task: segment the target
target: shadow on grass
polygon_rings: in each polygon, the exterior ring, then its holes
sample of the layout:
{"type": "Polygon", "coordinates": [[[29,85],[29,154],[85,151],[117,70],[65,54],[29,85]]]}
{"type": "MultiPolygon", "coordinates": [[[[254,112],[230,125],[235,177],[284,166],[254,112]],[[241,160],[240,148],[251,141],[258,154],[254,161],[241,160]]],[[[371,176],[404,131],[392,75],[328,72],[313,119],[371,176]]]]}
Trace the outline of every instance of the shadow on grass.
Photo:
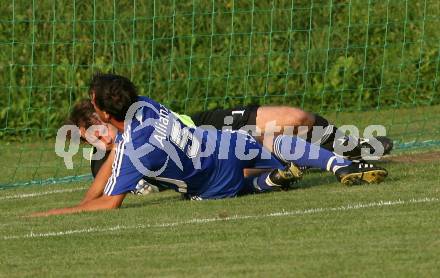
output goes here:
{"type": "Polygon", "coordinates": [[[304,189],[313,187],[318,186],[322,186],[330,184],[337,182],[336,178],[333,174],[329,173],[326,173],[315,170],[310,170],[305,172],[302,180],[298,182],[299,183],[294,186],[294,190],[297,189],[304,189]]]}
{"type": "MultiPolygon", "coordinates": [[[[139,196],[134,196],[131,198],[139,198],[136,203],[128,203],[123,206],[126,208],[135,208],[149,206],[160,206],[169,203],[175,203],[176,201],[180,201],[184,200],[182,196],[175,194],[177,195],[167,196],[163,196],[163,194],[153,193],[155,197],[151,196],[145,196],[137,195],[139,196]]],[[[166,191],[170,191],[172,190],[168,190],[166,191]]]]}

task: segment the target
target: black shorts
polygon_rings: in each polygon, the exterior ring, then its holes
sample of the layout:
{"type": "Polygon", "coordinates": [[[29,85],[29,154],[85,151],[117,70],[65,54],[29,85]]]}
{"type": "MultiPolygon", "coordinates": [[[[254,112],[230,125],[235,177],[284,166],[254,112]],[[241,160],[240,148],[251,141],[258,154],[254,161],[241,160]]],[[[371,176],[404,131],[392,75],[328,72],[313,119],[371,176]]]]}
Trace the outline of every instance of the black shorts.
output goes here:
{"type": "Polygon", "coordinates": [[[214,109],[202,112],[197,113],[191,116],[191,118],[194,122],[196,126],[209,125],[213,126],[217,129],[221,130],[223,126],[232,126],[232,130],[237,130],[247,125],[256,125],[256,121],[257,111],[260,105],[251,105],[245,106],[235,107],[231,109],[214,109]]]}
{"type": "MultiPolygon", "coordinates": [[[[107,151],[102,159],[96,160],[91,160],[91,165],[90,163],[91,169],[91,171],[94,178],[95,178],[98,173],[99,170],[107,159],[110,153],[110,151],[107,151]]],[[[95,154],[97,150],[96,147],[93,147],[93,154],[95,154]]]]}

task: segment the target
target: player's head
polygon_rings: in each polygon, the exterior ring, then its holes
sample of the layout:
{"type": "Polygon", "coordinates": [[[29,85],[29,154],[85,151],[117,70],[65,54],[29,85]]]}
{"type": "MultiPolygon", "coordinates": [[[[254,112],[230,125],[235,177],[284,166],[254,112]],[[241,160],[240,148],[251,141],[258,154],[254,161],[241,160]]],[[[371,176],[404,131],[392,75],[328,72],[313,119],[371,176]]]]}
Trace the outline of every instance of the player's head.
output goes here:
{"type": "Polygon", "coordinates": [[[120,122],[124,121],[126,113],[131,105],[137,101],[138,95],[136,87],[128,78],[114,74],[108,74],[97,73],[93,77],[89,87],[89,92],[94,107],[101,120],[105,122],[109,122],[113,119],[120,122]]]}
{"type": "Polygon", "coordinates": [[[82,140],[95,146],[99,148],[98,140],[101,141],[101,146],[105,146],[105,150],[110,150],[113,144],[117,132],[113,126],[103,123],[100,119],[98,115],[95,111],[91,101],[87,99],[88,100],[80,100],[77,104],[73,106],[69,119],[68,123],[75,125],[80,129],[80,133],[82,140]],[[90,130],[90,126],[102,126],[107,129],[107,132],[103,132],[103,130],[97,129],[90,130]]]}

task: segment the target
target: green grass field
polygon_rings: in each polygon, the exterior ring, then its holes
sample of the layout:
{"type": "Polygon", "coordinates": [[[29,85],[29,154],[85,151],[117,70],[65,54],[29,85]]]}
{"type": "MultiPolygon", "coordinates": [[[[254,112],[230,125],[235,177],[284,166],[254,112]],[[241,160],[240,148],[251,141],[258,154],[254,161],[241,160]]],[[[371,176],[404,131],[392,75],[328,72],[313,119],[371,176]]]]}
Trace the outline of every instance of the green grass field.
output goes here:
{"type": "Polygon", "coordinates": [[[382,163],[390,172],[389,178],[380,185],[345,187],[337,183],[333,176],[326,173],[308,173],[297,190],[215,201],[183,201],[172,191],[144,196],[130,196],[121,209],[115,211],[40,218],[27,218],[28,213],[59,207],[74,205],[81,199],[88,185],[84,183],[60,185],[22,187],[0,191],[0,276],[11,277],[84,276],[189,277],[193,276],[310,277],[334,276],[389,277],[437,277],[440,273],[440,227],[439,150],[433,149],[423,153],[402,153],[382,163]]]}
{"type": "Polygon", "coordinates": [[[59,0],[21,1],[11,0],[0,4],[0,171],[0,277],[96,276],[171,277],[234,277],[239,276],[262,277],[440,277],[440,162],[440,47],[440,1],[368,1],[362,0],[318,1],[303,0],[287,1],[153,1],[103,0],[95,1],[59,0]],[[128,77],[138,86],[140,94],[149,96],[180,113],[192,113],[216,107],[228,107],[251,103],[296,106],[322,114],[338,125],[355,124],[361,128],[371,124],[383,124],[399,149],[390,160],[380,163],[390,171],[390,177],[381,185],[343,187],[328,173],[308,173],[298,190],[215,201],[197,202],[182,201],[177,194],[170,191],[146,196],[129,196],[121,209],[114,211],[42,218],[28,218],[29,213],[78,204],[89,185],[89,181],[62,183],[67,179],[89,173],[88,161],[77,154],[74,158],[75,169],[68,171],[54,151],[54,137],[76,100],[88,96],[88,82],[95,71],[112,71],[128,77]]]}

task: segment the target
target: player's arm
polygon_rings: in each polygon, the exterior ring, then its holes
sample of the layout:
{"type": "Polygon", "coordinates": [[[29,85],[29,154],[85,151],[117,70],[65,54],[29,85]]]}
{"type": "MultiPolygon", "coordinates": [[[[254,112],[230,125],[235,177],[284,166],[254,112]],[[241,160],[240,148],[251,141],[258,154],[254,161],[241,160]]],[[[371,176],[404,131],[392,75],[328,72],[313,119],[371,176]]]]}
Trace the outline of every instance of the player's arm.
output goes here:
{"type": "Polygon", "coordinates": [[[93,211],[114,209],[120,207],[127,193],[134,189],[135,189],[137,183],[143,176],[134,166],[128,156],[122,153],[125,147],[126,139],[118,143],[113,155],[112,153],[103,166],[102,173],[100,169],[97,177],[97,181],[93,183],[86,195],[86,199],[78,205],[74,207],[50,210],[46,212],[35,213],[31,216],[42,216],[77,213],[78,212],[93,211]],[[113,157],[121,157],[113,166],[113,157]],[[118,169],[112,172],[112,168],[118,169]],[[111,174],[107,173],[111,170],[111,174]]]}
{"type": "Polygon", "coordinates": [[[113,148],[110,153],[108,157],[99,170],[91,186],[83,199],[80,204],[83,204],[88,202],[94,199],[96,199],[102,196],[103,194],[104,189],[107,182],[112,173],[112,165],[115,155],[115,149],[113,148]]]}
{"type": "Polygon", "coordinates": [[[78,205],[78,206],[66,208],[56,209],[51,210],[44,212],[40,212],[34,213],[30,216],[45,216],[54,215],[69,214],[90,211],[94,211],[115,209],[120,207],[126,195],[127,194],[116,195],[110,196],[104,195],[100,197],[78,205]]]}
{"type": "Polygon", "coordinates": [[[114,195],[112,196],[102,195],[107,182],[112,173],[112,164],[114,157],[116,151],[112,150],[108,158],[104,163],[97,175],[91,186],[87,192],[84,198],[78,206],[72,207],[57,209],[50,210],[45,212],[40,212],[32,214],[32,216],[44,216],[74,213],[88,211],[92,211],[114,209],[120,207],[124,198],[125,198],[125,194],[114,195]]]}

